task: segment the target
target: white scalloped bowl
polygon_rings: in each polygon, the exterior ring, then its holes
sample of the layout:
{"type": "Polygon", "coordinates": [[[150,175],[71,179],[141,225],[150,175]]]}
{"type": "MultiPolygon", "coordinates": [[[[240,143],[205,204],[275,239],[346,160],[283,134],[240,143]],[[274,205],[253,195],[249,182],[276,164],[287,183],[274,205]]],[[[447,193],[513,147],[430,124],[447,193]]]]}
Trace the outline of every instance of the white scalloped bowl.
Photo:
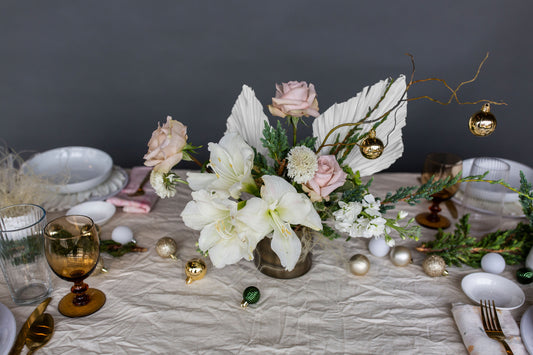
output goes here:
{"type": "Polygon", "coordinates": [[[106,223],[114,215],[116,211],[116,207],[112,204],[108,202],[102,201],[89,201],[77,205],[71,208],[67,211],[66,215],[82,215],[87,216],[91,218],[95,224],[102,225],[106,223]]]}
{"type": "Polygon", "coordinates": [[[84,191],[93,188],[106,180],[110,175],[112,170],[113,164],[112,158],[106,153],[98,149],[87,147],[70,146],[58,148],[36,154],[23,164],[25,169],[48,180],[50,189],[59,193],[74,193],[84,191]]]}

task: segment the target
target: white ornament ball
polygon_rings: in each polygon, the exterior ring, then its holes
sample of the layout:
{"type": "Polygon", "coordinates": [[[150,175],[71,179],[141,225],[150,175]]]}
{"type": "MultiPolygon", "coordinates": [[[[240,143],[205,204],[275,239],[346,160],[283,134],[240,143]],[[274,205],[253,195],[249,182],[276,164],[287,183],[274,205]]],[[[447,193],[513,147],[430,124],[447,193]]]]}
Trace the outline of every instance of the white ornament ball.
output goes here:
{"type": "Polygon", "coordinates": [[[370,240],[368,247],[371,254],[378,257],[382,257],[388,254],[390,250],[390,246],[386,244],[385,238],[377,238],[375,237],[370,240]]]}
{"type": "Polygon", "coordinates": [[[498,274],[502,273],[504,271],[506,264],[504,258],[500,254],[496,253],[488,253],[482,257],[481,262],[481,266],[484,271],[489,273],[498,274]]]}
{"type": "Polygon", "coordinates": [[[128,227],[124,226],[117,226],[112,232],[112,240],[118,243],[122,244],[126,244],[133,241],[133,234],[132,230],[128,227]]]}
{"type": "Polygon", "coordinates": [[[533,248],[532,248],[529,253],[527,257],[525,262],[525,266],[531,269],[533,269],[533,248]]]}

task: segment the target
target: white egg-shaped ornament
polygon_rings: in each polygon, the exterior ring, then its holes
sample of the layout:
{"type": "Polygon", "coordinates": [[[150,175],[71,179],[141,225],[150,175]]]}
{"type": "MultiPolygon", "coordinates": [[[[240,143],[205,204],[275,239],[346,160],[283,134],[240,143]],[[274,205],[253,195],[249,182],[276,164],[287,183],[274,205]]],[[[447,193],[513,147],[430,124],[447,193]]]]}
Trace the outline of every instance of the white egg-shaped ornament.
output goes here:
{"type": "Polygon", "coordinates": [[[390,247],[386,242],[385,238],[377,237],[375,237],[370,240],[368,247],[371,254],[375,256],[380,257],[386,256],[389,252],[390,251],[390,247]]]}
{"type": "Polygon", "coordinates": [[[504,271],[506,264],[504,258],[498,253],[488,253],[482,257],[481,262],[481,266],[484,271],[489,273],[498,274],[502,273],[504,271]]]}
{"type": "Polygon", "coordinates": [[[133,237],[133,233],[131,229],[129,227],[125,226],[117,226],[112,232],[112,240],[123,245],[128,243],[131,242],[135,242],[133,237]]]}

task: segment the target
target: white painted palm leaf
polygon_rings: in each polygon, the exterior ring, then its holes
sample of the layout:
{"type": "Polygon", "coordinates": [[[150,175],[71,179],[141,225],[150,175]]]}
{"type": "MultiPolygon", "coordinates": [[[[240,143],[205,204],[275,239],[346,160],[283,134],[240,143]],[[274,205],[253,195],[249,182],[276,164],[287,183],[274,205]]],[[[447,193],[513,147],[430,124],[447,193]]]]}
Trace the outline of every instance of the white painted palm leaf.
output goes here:
{"type": "MultiPolygon", "coordinates": [[[[386,92],[384,99],[379,104],[379,105],[362,124],[357,127],[361,128],[360,135],[369,131],[376,122],[372,122],[393,108],[388,117],[376,130],[376,137],[383,141],[385,148],[382,155],[378,159],[370,160],[363,157],[358,147],[354,147],[346,158],[343,164],[350,166],[355,171],[359,171],[362,176],[368,176],[388,168],[403,154],[403,146],[401,129],[406,125],[407,101],[399,101],[406,98],[405,93],[406,85],[405,76],[401,75],[391,84],[392,79],[383,80],[369,87],[366,87],[354,97],[342,103],[336,103],[315,119],[313,123],[313,136],[317,138],[316,149],[320,146],[331,130],[337,126],[346,123],[354,123],[363,120],[370,110],[374,108],[386,92]]],[[[342,141],[353,126],[337,128],[327,139],[326,144],[334,144],[338,136],[338,141],[342,141]]],[[[330,148],[326,146],[318,153],[322,155],[329,154],[330,148]]]]}
{"type": "Polygon", "coordinates": [[[233,106],[231,115],[228,117],[226,125],[226,134],[230,132],[235,132],[239,133],[246,143],[255,148],[260,153],[267,157],[268,152],[266,148],[264,148],[260,139],[263,137],[263,131],[265,122],[268,123],[268,119],[263,110],[263,107],[255,95],[254,90],[244,84],[242,90],[233,106]]]}

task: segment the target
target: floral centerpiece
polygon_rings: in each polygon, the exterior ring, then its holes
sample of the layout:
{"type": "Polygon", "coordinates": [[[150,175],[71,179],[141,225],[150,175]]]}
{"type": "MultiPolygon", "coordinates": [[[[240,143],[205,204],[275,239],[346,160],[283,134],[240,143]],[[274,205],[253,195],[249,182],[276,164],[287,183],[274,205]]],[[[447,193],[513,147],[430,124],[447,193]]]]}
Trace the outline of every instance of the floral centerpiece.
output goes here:
{"type": "MultiPolygon", "coordinates": [[[[295,227],[304,226],[320,232],[328,238],[336,238],[344,234],[350,237],[384,237],[389,244],[394,244],[393,231],[401,238],[419,238],[420,228],[412,224],[412,219],[402,226],[399,222],[407,217],[407,213],[401,211],[391,218],[384,215],[402,196],[395,194],[383,199],[377,198],[369,192],[370,183],[363,184],[361,177],[371,175],[390,166],[403,152],[401,129],[405,124],[408,86],[403,75],[395,79],[387,79],[365,88],[356,96],[344,102],[335,104],[320,114],[314,84],[293,81],[276,86],[276,91],[268,110],[278,120],[271,124],[253,90],[244,85],[228,119],[225,133],[218,143],[208,143],[210,158],[202,172],[188,172],[186,181],[192,190],[192,199],[180,213],[185,225],[200,232],[197,248],[208,255],[216,268],[235,263],[242,259],[252,260],[254,249],[263,238],[270,238],[272,250],[276,253],[284,268],[289,271],[294,268],[303,247],[295,232],[295,227]],[[312,119],[312,136],[299,139],[297,133],[298,125],[312,119]],[[370,146],[374,151],[369,154],[365,149],[370,146]],[[385,144],[376,137],[386,137],[385,144]]],[[[145,165],[153,167],[150,182],[162,198],[174,196],[176,183],[184,181],[171,169],[181,160],[196,160],[192,155],[198,147],[189,144],[185,125],[169,116],[167,122],[154,131],[148,144],[145,165]]]]}

